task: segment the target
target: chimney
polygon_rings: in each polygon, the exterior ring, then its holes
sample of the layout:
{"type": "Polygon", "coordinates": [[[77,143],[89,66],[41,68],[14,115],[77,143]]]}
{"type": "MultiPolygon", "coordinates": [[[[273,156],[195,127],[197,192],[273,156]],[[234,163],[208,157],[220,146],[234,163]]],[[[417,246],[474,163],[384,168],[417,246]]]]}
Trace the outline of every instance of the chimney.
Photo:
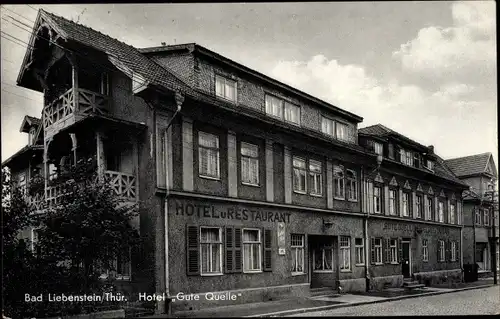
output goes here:
{"type": "Polygon", "coordinates": [[[166,42],[161,42],[162,47],[163,46],[166,46],[166,42]]]}
{"type": "Polygon", "coordinates": [[[434,146],[433,145],[429,145],[428,147],[429,151],[429,154],[434,154],[434,146]]]}

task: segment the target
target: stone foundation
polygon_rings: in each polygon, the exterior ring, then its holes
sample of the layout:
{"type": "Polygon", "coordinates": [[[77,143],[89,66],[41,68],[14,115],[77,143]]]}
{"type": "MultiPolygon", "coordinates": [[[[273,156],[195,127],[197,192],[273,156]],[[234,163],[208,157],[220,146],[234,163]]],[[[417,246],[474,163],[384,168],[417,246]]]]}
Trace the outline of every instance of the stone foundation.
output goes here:
{"type": "Polygon", "coordinates": [[[366,290],[366,279],[364,278],[358,278],[356,279],[351,279],[339,280],[337,286],[341,285],[342,289],[342,292],[365,292],[366,290]]]}
{"type": "Polygon", "coordinates": [[[427,286],[431,286],[455,283],[462,282],[463,274],[461,269],[456,269],[452,270],[446,270],[426,272],[422,272],[413,274],[415,280],[421,284],[425,284],[427,286]]]}
{"type": "Polygon", "coordinates": [[[387,287],[401,287],[403,284],[403,275],[394,275],[392,276],[376,277],[370,278],[370,290],[382,290],[387,287]]]}

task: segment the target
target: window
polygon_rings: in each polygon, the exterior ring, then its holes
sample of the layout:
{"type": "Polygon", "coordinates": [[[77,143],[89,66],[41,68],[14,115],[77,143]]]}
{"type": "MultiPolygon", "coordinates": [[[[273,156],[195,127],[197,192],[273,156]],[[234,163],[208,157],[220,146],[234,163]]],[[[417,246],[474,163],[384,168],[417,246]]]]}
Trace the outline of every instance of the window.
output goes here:
{"type": "Polygon", "coordinates": [[[407,217],[409,216],[410,206],[411,205],[410,200],[410,194],[406,192],[403,192],[403,216],[407,217]]]}
{"type": "Polygon", "coordinates": [[[428,256],[429,258],[428,251],[428,241],[427,239],[423,239],[422,242],[422,257],[424,262],[428,262],[428,256]]]}
{"type": "Polygon", "coordinates": [[[351,264],[350,257],[351,253],[350,246],[350,237],[346,236],[341,236],[340,239],[340,270],[343,271],[350,271],[351,269],[351,264]]]}
{"type": "Polygon", "coordinates": [[[27,190],[27,186],[26,188],[27,183],[26,179],[26,175],[25,173],[21,173],[18,178],[19,182],[18,183],[19,190],[21,193],[21,194],[25,195],[27,190]]]}
{"type": "Polygon", "coordinates": [[[344,170],[342,166],[334,166],[333,170],[334,184],[334,197],[337,199],[345,199],[345,195],[344,176],[344,170]]]}
{"type": "Polygon", "coordinates": [[[397,213],[397,200],[396,195],[397,197],[397,191],[393,189],[392,189],[390,190],[389,191],[389,214],[392,215],[396,215],[397,213]]]}
{"type": "Polygon", "coordinates": [[[434,167],[433,162],[430,160],[426,160],[426,168],[432,171],[433,171],[434,167]]]}
{"type": "Polygon", "coordinates": [[[426,204],[426,220],[431,220],[431,219],[433,212],[433,201],[431,197],[427,197],[426,204]]]}
{"type": "Polygon", "coordinates": [[[355,259],[356,265],[364,265],[364,242],[363,238],[356,238],[355,241],[355,255],[356,261],[355,259]]]}
{"type": "Polygon", "coordinates": [[[36,140],[35,142],[36,129],[35,127],[31,127],[29,131],[28,140],[28,145],[31,145],[35,144],[36,140]]]}
{"type": "Polygon", "coordinates": [[[373,187],[374,191],[374,212],[377,213],[381,213],[381,201],[382,203],[381,194],[381,187],[375,186],[373,187]]]}
{"type": "Polygon", "coordinates": [[[310,160],[309,163],[309,170],[310,190],[310,194],[315,195],[322,195],[322,167],[321,162],[310,160]]]}
{"type": "Polygon", "coordinates": [[[390,255],[390,262],[393,263],[397,263],[398,261],[398,255],[397,244],[397,240],[395,239],[390,239],[389,251],[390,255]]]}
{"type": "Polygon", "coordinates": [[[285,103],[285,121],[287,121],[295,124],[300,125],[300,107],[296,105],[286,102],[285,103]]]}
{"type": "Polygon", "coordinates": [[[413,162],[414,156],[413,158],[413,153],[410,151],[406,151],[406,165],[413,166],[414,163],[413,162]]]}
{"type": "Polygon", "coordinates": [[[420,168],[420,154],[416,152],[414,154],[414,166],[418,168],[420,168]]]}
{"type": "Polygon", "coordinates": [[[325,117],[322,117],[322,133],[326,134],[332,137],[335,137],[334,132],[335,134],[335,122],[332,120],[325,117]]]}
{"type": "Polygon", "coordinates": [[[406,164],[406,151],[403,149],[399,149],[399,153],[400,161],[401,163],[406,164]]]}
{"type": "Polygon", "coordinates": [[[245,272],[250,272],[261,271],[261,249],[260,230],[243,229],[243,264],[245,272]]]}
{"type": "Polygon", "coordinates": [[[444,205],[442,201],[439,201],[438,206],[438,218],[439,222],[444,222],[444,205]]]}
{"type": "Polygon", "coordinates": [[[457,261],[457,256],[456,243],[457,242],[453,241],[451,243],[451,261],[457,261]]]}
{"type": "Polygon", "coordinates": [[[101,73],[101,83],[100,90],[99,92],[103,95],[109,95],[109,78],[108,73],[101,73]]]}
{"type": "Polygon", "coordinates": [[[347,170],[346,176],[347,178],[347,196],[348,200],[355,201],[357,201],[357,187],[356,172],[352,170],[347,170]]]}
{"type": "Polygon", "coordinates": [[[304,266],[304,235],[295,234],[291,234],[291,240],[292,262],[292,273],[305,273],[304,266]]]}
{"type": "Polygon", "coordinates": [[[101,261],[98,261],[96,264],[97,271],[101,272],[100,278],[103,279],[114,278],[118,280],[130,280],[131,274],[131,265],[130,258],[131,252],[130,248],[125,247],[114,257],[110,264],[107,265],[101,261]]]}
{"type": "Polygon", "coordinates": [[[241,173],[242,183],[246,184],[255,185],[259,185],[259,167],[258,146],[242,142],[241,145],[241,173]]]}
{"type": "Polygon", "coordinates": [[[39,237],[38,230],[33,228],[31,229],[31,233],[30,248],[32,253],[36,255],[39,254],[39,247],[37,247],[37,245],[39,237]]]}
{"type": "Polygon", "coordinates": [[[201,227],[200,242],[200,250],[201,254],[200,258],[201,262],[201,274],[222,274],[221,264],[222,266],[222,241],[221,228],[217,228],[201,227]]]}
{"type": "Polygon", "coordinates": [[[489,226],[489,212],[486,208],[484,211],[484,216],[483,220],[484,222],[484,226],[489,226]]]}
{"type": "Polygon", "coordinates": [[[440,262],[444,262],[445,260],[445,242],[443,240],[439,240],[439,260],[440,262]]]}
{"type": "Polygon", "coordinates": [[[300,158],[296,157],[293,157],[293,188],[295,192],[304,193],[306,192],[306,163],[305,159],[300,158]]]}
{"type": "Polygon", "coordinates": [[[376,154],[383,155],[383,144],[376,142],[374,142],[374,151],[376,154]]]}
{"type": "Polygon", "coordinates": [[[375,238],[374,241],[374,246],[373,257],[373,262],[376,264],[382,264],[382,238],[375,238]]]}
{"type": "Polygon", "coordinates": [[[454,204],[450,204],[449,221],[450,224],[455,224],[455,206],[454,204]]]}
{"type": "Polygon", "coordinates": [[[198,140],[199,146],[199,175],[203,177],[213,178],[218,179],[220,178],[219,159],[219,138],[215,135],[202,132],[199,132],[198,140]]]}
{"type": "Polygon", "coordinates": [[[416,217],[418,218],[422,218],[422,195],[417,195],[416,198],[416,217]]]}
{"type": "Polygon", "coordinates": [[[475,224],[477,225],[481,225],[481,213],[479,209],[476,209],[475,216],[475,224]]]}
{"type": "Polygon", "coordinates": [[[236,81],[232,80],[216,75],[216,96],[226,99],[233,102],[236,102],[237,90],[237,85],[236,81]]]}
{"type": "Polygon", "coordinates": [[[336,138],[339,140],[344,141],[348,141],[348,125],[342,123],[336,122],[336,138]]]}
{"type": "Polygon", "coordinates": [[[315,272],[333,272],[333,247],[330,245],[323,245],[313,250],[313,268],[315,272]]]}

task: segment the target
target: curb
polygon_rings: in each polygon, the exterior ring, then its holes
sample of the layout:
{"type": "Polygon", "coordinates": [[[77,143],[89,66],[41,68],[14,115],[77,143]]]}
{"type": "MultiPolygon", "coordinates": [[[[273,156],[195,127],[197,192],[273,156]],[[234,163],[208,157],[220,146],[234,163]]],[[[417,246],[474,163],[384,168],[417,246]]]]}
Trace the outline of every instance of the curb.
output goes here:
{"type": "Polygon", "coordinates": [[[495,286],[494,284],[488,284],[479,286],[455,289],[447,291],[443,291],[431,292],[415,295],[392,297],[384,299],[371,301],[366,301],[350,303],[340,304],[325,306],[306,308],[299,309],[289,310],[257,315],[243,316],[247,318],[254,317],[270,317],[284,315],[289,315],[309,312],[349,307],[358,306],[369,304],[380,303],[400,300],[414,298],[430,296],[451,293],[463,291],[476,289],[487,288],[495,286]]]}

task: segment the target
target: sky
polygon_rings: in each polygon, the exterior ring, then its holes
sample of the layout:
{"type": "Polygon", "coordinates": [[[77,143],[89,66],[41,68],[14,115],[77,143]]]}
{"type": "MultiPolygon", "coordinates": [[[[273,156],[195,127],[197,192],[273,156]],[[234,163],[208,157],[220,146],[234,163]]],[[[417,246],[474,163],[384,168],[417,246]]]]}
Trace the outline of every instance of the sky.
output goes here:
{"type": "Polygon", "coordinates": [[[27,134],[18,132],[24,115],[41,117],[42,97],[40,93],[16,86],[16,80],[27,44],[11,39],[11,35],[24,42],[29,42],[30,33],[18,27],[12,17],[32,27],[39,8],[81,23],[135,47],[161,46],[161,42],[175,44],[195,42],[242,64],[363,117],[360,127],[380,123],[424,145],[434,145],[436,153],[445,159],[487,152],[493,153],[495,162],[498,166],[496,31],[496,10],[494,1],[428,1],[418,2],[403,1],[399,2],[320,2],[294,3],[118,4],[46,5],[2,5],[0,26],[1,30],[1,120],[2,162],[27,144],[27,134]]]}

